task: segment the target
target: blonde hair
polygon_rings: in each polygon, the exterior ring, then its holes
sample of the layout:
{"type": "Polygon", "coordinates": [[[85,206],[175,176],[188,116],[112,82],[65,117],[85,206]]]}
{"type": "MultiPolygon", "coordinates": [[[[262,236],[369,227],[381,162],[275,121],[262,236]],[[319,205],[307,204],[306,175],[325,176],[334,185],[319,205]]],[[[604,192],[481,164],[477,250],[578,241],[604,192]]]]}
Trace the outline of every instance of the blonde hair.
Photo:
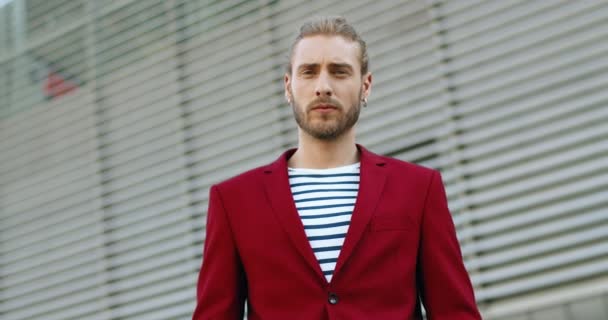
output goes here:
{"type": "Polygon", "coordinates": [[[294,49],[301,39],[308,36],[319,35],[327,35],[340,36],[348,40],[353,41],[358,43],[360,50],[361,75],[364,76],[368,71],[369,58],[367,52],[367,47],[365,42],[356,31],[353,26],[346,21],[346,19],[340,16],[326,16],[324,17],[315,17],[306,22],[300,27],[300,31],[290,48],[289,52],[288,61],[286,68],[286,72],[291,74],[292,70],[292,61],[294,49]]]}

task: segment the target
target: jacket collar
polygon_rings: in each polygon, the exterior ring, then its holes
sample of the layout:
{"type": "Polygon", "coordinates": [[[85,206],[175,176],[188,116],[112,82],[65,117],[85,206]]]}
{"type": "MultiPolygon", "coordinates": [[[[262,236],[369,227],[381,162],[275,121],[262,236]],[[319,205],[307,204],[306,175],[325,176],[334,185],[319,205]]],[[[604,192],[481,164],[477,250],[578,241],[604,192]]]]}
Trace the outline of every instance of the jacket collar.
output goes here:
{"type": "MultiPolygon", "coordinates": [[[[275,161],[264,167],[264,173],[270,173],[278,171],[287,171],[287,162],[290,157],[297,151],[297,148],[291,148],[282,153],[275,161]]],[[[360,144],[356,144],[357,149],[359,150],[360,160],[361,165],[363,168],[364,163],[369,165],[370,164],[374,164],[378,166],[384,166],[386,162],[383,157],[371,152],[361,145],[360,144]]]]}
{"type": "MultiPolygon", "coordinates": [[[[264,184],[267,197],[274,211],[276,217],[296,249],[321,278],[323,282],[327,283],[307,238],[300,218],[294,203],[288,179],[287,161],[297,149],[293,148],[286,151],[275,161],[264,168],[264,184]]],[[[332,278],[332,282],[339,277],[340,270],[353,251],[368,225],[381,196],[387,175],[386,164],[384,158],[369,151],[360,145],[356,144],[360,157],[360,184],[354,210],[344,243],[339,256],[332,278]]]]}

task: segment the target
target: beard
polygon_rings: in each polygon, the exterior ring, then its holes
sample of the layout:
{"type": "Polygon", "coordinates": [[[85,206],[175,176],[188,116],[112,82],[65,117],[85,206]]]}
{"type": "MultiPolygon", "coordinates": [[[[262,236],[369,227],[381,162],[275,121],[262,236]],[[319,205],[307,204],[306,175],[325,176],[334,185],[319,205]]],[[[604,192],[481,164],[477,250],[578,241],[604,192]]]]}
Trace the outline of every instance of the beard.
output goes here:
{"type": "Polygon", "coordinates": [[[295,120],[299,127],[305,132],[316,139],[328,141],[335,140],[355,125],[359,117],[361,105],[360,105],[362,93],[360,90],[357,102],[353,105],[344,114],[344,107],[337,101],[331,98],[325,99],[316,99],[310,103],[304,108],[293,98],[291,105],[295,120]],[[320,113],[316,115],[311,115],[312,107],[322,103],[330,104],[336,107],[336,111],[329,113],[320,113]]]}

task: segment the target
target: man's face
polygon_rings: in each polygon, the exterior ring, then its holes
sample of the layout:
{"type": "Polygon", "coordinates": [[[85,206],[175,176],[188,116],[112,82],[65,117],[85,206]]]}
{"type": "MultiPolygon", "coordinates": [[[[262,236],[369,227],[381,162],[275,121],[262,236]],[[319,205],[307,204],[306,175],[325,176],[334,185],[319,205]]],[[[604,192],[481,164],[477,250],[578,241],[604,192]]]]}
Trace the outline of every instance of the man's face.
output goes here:
{"type": "Polygon", "coordinates": [[[371,77],[369,73],[363,78],[360,72],[360,50],[357,43],[338,36],[317,35],[303,38],[294,49],[292,60],[292,75],[285,75],[285,83],[286,97],[291,102],[296,122],[303,131],[315,138],[322,140],[334,140],[352,128],[357,121],[359,116],[361,99],[368,96],[371,85],[371,77]]]}

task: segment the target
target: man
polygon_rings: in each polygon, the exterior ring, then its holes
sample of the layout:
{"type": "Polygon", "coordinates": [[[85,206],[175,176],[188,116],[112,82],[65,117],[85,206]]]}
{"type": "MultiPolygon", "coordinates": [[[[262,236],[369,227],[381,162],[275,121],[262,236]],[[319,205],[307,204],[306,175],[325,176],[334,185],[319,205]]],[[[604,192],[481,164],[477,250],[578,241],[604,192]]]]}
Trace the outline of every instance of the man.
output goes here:
{"type": "Polygon", "coordinates": [[[318,18],[303,25],[291,49],[289,64],[284,79],[286,99],[292,107],[299,130],[298,148],[287,150],[273,163],[249,171],[211,187],[204,255],[197,288],[197,303],[193,320],[242,319],[246,301],[249,319],[277,320],[312,319],[421,319],[420,301],[424,304],[429,319],[480,319],[470,281],[464,266],[440,175],[437,171],[372,153],[356,143],[354,126],[358,119],[361,104],[366,105],[372,82],[365,43],[342,17],[318,18]]]}

